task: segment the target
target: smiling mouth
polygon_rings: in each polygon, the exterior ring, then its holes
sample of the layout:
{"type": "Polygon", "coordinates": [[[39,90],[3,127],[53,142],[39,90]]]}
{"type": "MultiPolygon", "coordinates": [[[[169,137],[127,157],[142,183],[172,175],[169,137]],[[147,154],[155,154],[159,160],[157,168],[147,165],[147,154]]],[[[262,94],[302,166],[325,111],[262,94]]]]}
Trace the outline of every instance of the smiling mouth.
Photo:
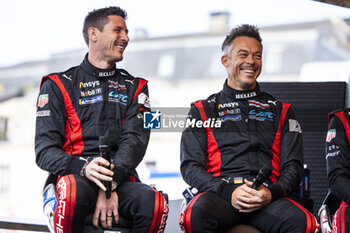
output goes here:
{"type": "Polygon", "coordinates": [[[127,45],[123,45],[117,44],[116,47],[123,52],[125,50],[126,46],[127,45]]]}
{"type": "Polygon", "coordinates": [[[241,73],[242,72],[249,74],[253,74],[257,71],[254,69],[241,69],[241,73]]]}

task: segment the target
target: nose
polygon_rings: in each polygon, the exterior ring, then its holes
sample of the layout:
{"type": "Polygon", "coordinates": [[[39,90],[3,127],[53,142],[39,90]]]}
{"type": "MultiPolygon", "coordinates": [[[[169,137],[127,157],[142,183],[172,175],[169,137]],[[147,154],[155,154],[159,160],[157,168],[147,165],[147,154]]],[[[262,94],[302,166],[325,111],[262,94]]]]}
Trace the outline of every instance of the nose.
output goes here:
{"type": "Polygon", "coordinates": [[[126,42],[130,41],[129,40],[129,37],[126,31],[123,31],[121,34],[121,39],[126,42]]]}
{"type": "Polygon", "coordinates": [[[250,55],[246,57],[246,63],[253,64],[255,63],[255,60],[253,55],[250,55]]]}

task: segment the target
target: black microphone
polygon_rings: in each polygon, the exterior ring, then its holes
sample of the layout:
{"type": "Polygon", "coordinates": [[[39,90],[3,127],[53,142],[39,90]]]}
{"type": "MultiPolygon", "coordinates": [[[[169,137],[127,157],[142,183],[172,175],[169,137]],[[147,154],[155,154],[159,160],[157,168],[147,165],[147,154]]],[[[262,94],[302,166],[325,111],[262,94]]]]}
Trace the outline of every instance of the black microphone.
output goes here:
{"type": "MultiPolygon", "coordinates": [[[[110,163],[111,163],[110,148],[110,142],[108,137],[104,136],[100,136],[99,139],[99,149],[101,157],[105,159],[110,163]]],[[[106,189],[105,195],[106,193],[106,198],[109,199],[111,195],[111,182],[107,181],[103,181],[102,183],[103,183],[107,190],[106,189]]],[[[108,166],[107,168],[109,168],[108,166]]]]}
{"type": "Polygon", "coordinates": [[[262,184],[271,174],[273,169],[271,165],[272,164],[265,164],[259,171],[258,175],[257,175],[253,181],[251,188],[258,190],[258,189],[262,184]]]}

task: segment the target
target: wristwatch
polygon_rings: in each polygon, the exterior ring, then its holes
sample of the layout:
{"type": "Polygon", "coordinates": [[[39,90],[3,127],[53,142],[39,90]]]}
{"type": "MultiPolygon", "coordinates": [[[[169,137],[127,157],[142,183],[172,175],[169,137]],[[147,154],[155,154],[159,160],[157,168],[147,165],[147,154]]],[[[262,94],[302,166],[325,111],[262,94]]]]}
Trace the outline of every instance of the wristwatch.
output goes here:
{"type": "Polygon", "coordinates": [[[111,191],[116,191],[117,187],[118,187],[118,183],[114,181],[112,181],[111,184],[111,191]]]}

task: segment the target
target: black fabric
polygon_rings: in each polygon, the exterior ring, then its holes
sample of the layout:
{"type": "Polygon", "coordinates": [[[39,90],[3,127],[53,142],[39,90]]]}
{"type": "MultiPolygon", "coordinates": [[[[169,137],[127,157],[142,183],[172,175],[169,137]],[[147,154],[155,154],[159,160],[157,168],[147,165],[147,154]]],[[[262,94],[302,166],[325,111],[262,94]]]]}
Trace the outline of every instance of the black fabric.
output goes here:
{"type": "Polygon", "coordinates": [[[306,214],[310,215],[310,213],[306,213],[290,201],[284,198],[279,199],[259,210],[251,213],[240,213],[227,202],[216,195],[208,192],[200,196],[194,203],[187,206],[187,214],[191,213],[189,217],[192,231],[194,233],[203,233],[224,232],[238,224],[244,224],[253,226],[262,232],[267,232],[271,233],[278,232],[306,232],[307,220],[306,214]],[[189,213],[188,209],[192,209],[189,213]]]}
{"type": "Polygon", "coordinates": [[[150,129],[143,129],[143,112],[150,110],[147,81],[140,78],[134,78],[121,69],[99,69],[91,65],[86,57],[81,64],[66,71],[46,76],[42,79],[41,88],[38,99],[35,142],[36,162],[39,167],[56,175],[79,174],[85,162],[85,158],[93,156],[99,156],[99,136],[108,136],[111,140],[111,154],[114,164],[114,180],[119,184],[133,176],[137,177],[136,168],[143,158],[149,141],[150,129]]]}
{"type": "Polygon", "coordinates": [[[310,197],[314,202],[314,209],[313,213],[317,214],[323,200],[327,193],[328,185],[326,174],[325,145],[325,140],[327,132],[328,120],[328,113],[334,110],[344,108],[346,96],[346,82],[315,82],[269,83],[260,82],[261,90],[269,93],[277,99],[287,102],[293,105],[294,113],[300,124],[303,131],[304,161],[310,170],[310,197]]]}
{"type": "MultiPolygon", "coordinates": [[[[133,220],[133,228],[135,232],[149,232],[151,228],[159,233],[164,228],[168,211],[166,204],[156,191],[147,185],[137,182],[130,182],[130,180],[139,181],[136,168],[143,158],[148,144],[150,130],[143,128],[143,113],[150,110],[147,81],[140,78],[135,78],[124,70],[114,67],[110,69],[99,69],[90,64],[86,55],[84,61],[78,66],[62,72],[43,77],[37,107],[36,134],[35,141],[36,161],[39,167],[57,176],[62,183],[57,184],[57,198],[65,198],[64,202],[58,199],[59,212],[65,209],[64,226],[59,226],[65,233],[69,228],[75,233],[82,232],[84,220],[89,213],[93,212],[96,201],[97,185],[80,176],[90,158],[99,156],[99,136],[106,136],[110,137],[111,161],[114,165],[114,174],[113,179],[118,183],[119,205],[120,214],[133,220]],[[73,187],[65,194],[65,186],[73,187]]],[[[59,215],[55,220],[55,225],[59,224],[62,219],[59,215]]],[[[52,174],[47,181],[52,182],[52,174]]]]}
{"type": "Polygon", "coordinates": [[[350,233],[350,206],[344,202],[342,202],[336,212],[333,218],[332,225],[332,232],[335,233],[350,233]]]}
{"type": "Polygon", "coordinates": [[[343,187],[350,187],[350,153],[348,139],[350,135],[347,135],[346,128],[349,127],[349,119],[350,109],[346,109],[339,112],[330,115],[329,130],[329,137],[327,133],[326,148],[327,158],[326,156],[327,173],[329,184],[330,189],[335,196],[346,203],[350,203],[350,194],[349,189],[343,187]],[[342,118],[345,122],[341,122],[342,118]]]}
{"type": "Polygon", "coordinates": [[[181,172],[184,179],[191,187],[195,187],[201,192],[213,192],[230,202],[230,196],[233,190],[224,187],[226,183],[237,184],[234,180],[239,177],[251,180],[256,176],[261,168],[267,164],[271,164],[274,170],[271,176],[264,181],[269,185],[273,200],[292,194],[298,187],[302,177],[303,165],[302,135],[296,127],[297,123],[291,106],[277,100],[267,93],[261,92],[258,84],[255,89],[247,91],[240,91],[232,89],[225,83],[222,91],[212,95],[205,100],[198,101],[193,104],[189,112],[190,121],[206,120],[202,117],[205,113],[207,119],[220,119],[221,123],[220,127],[211,127],[212,134],[202,127],[187,127],[182,134],[181,143],[181,172]],[[279,146],[274,145],[276,140],[279,146]],[[278,155],[279,160],[275,159],[278,155]]]}
{"type": "MultiPolygon", "coordinates": [[[[326,144],[326,149],[327,175],[331,192],[334,196],[334,199],[342,201],[333,219],[332,226],[334,232],[344,232],[346,233],[350,232],[350,218],[349,220],[350,209],[348,205],[350,202],[350,193],[348,188],[350,184],[350,175],[349,144],[348,140],[350,137],[348,130],[350,119],[350,109],[345,109],[340,111],[331,113],[329,115],[329,123],[326,144]],[[346,231],[343,231],[344,227],[346,231]]],[[[334,207],[334,200],[333,203],[333,207],[331,202],[332,198],[327,195],[327,206],[331,212],[334,207]]]]}
{"type": "MultiPolygon", "coordinates": [[[[150,227],[152,224],[155,205],[155,192],[157,192],[148,185],[138,182],[131,182],[125,181],[119,188],[117,192],[119,201],[118,204],[118,211],[121,218],[121,222],[117,224],[113,221],[113,227],[120,227],[132,229],[132,232],[149,232],[150,227]]],[[[68,227],[71,227],[74,233],[84,232],[84,222],[89,225],[92,225],[92,219],[95,207],[97,197],[98,187],[93,183],[84,178],[74,174],[74,178],[76,187],[76,193],[72,193],[72,195],[76,195],[74,210],[72,221],[68,227]]],[[[71,200],[71,196],[67,195],[65,199],[67,202],[71,200]]],[[[65,187],[69,190],[70,190],[70,187],[65,187]]]]}

